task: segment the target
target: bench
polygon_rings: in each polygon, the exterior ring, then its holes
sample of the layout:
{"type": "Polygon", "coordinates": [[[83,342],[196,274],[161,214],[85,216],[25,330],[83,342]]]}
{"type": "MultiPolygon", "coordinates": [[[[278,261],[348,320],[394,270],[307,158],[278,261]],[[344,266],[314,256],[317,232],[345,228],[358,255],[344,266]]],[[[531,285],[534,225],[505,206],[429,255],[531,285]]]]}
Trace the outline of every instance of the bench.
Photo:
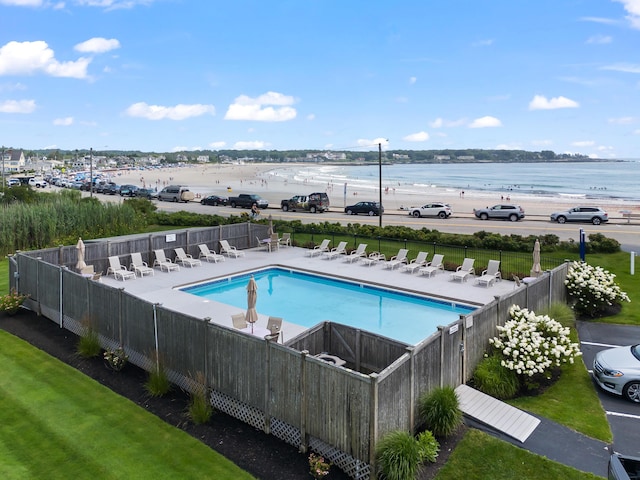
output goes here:
{"type": "Polygon", "coordinates": [[[623,210],[618,213],[622,214],[622,217],[627,220],[627,223],[630,223],[633,218],[633,220],[640,219],[640,213],[636,213],[628,210],[623,210]]]}

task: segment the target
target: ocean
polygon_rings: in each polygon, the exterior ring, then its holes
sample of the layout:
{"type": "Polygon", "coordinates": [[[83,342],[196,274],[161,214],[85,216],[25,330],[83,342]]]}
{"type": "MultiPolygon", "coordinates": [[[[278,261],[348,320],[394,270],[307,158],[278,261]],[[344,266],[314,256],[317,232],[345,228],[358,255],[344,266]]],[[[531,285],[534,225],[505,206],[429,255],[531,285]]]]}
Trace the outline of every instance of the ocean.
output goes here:
{"type": "MultiPolygon", "coordinates": [[[[640,160],[612,162],[514,163],[419,164],[395,164],[382,166],[382,188],[409,194],[423,192],[427,188],[437,187],[453,191],[476,191],[497,192],[506,195],[516,191],[518,195],[529,195],[537,197],[578,198],[598,200],[619,200],[632,202],[640,200],[638,181],[640,177],[640,160]]],[[[282,180],[341,189],[346,183],[346,188],[363,191],[377,191],[379,184],[379,165],[350,166],[314,164],[277,168],[269,172],[282,180]]]]}

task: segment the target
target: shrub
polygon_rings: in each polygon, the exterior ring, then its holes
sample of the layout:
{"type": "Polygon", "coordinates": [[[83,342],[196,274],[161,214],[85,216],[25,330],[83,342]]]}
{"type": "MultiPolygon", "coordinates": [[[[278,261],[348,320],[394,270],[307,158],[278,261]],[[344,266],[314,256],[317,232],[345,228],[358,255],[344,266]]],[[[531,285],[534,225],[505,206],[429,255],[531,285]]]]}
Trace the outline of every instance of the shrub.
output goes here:
{"type": "Polygon", "coordinates": [[[430,431],[426,430],[417,435],[417,442],[420,448],[421,460],[422,462],[427,461],[434,463],[437,458],[439,450],[439,444],[438,442],[430,431]]]}
{"type": "Polygon", "coordinates": [[[331,464],[325,460],[322,456],[311,453],[308,458],[309,462],[310,475],[315,479],[318,480],[329,474],[331,464]]]}
{"type": "Polygon", "coordinates": [[[102,349],[100,343],[98,332],[88,324],[85,324],[82,329],[82,333],[78,341],[77,348],[77,353],[84,358],[98,357],[102,349]]]}
{"type": "Polygon", "coordinates": [[[516,373],[512,370],[508,369],[502,365],[503,357],[499,354],[492,354],[483,359],[475,369],[473,379],[475,387],[486,394],[499,399],[506,399],[513,398],[518,393],[519,387],[519,381],[516,373]]]}
{"type": "Polygon", "coordinates": [[[398,430],[386,434],[378,443],[376,447],[376,453],[377,467],[384,477],[389,480],[411,480],[415,479],[419,471],[422,458],[422,449],[416,440],[410,433],[398,430]]]}
{"type": "Polygon", "coordinates": [[[145,384],[145,388],[150,395],[155,397],[159,397],[164,395],[169,392],[171,385],[168,379],[165,369],[161,366],[157,367],[150,372],[146,383],[145,384]]]}
{"type": "Polygon", "coordinates": [[[564,327],[558,322],[545,315],[538,315],[526,309],[522,309],[514,304],[509,311],[511,319],[506,322],[504,326],[498,326],[499,336],[488,340],[502,354],[503,358],[501,364],[505,367],[516,372],[522,385],[527,386],[536,386],[536,376],[541,376],[547,379],[551,378],[551,368],[560,366],[565,362],[574,363],[574,358],[581,355],[578,343],[571,343],[569,327],[564,327]]]}
{"type": "Polygon", "coordinates": [[[575,311],[580,314],[586,314],[592,317],[598,316],[607,306],[619,304],[623,301],[630,301],[629,297],[615,282],[615,275],[606,270],[601,267],[594,267],[584,262],[573,262],[570,267],[565,283],[569,296],[572,300],[575,311]]]}
{"type": "Polygon", "coordinates": [[[196,390],[190,393],[190,401],[187,410],[187,416],[196,425],[207,423],[211,418],[213,411],[211,403],[207,395],[207,389],[205,386],[205,379],[203,373],[198,373],[196,376],[196,390]]]}
{"type": "Polygon", "coordinates": [[[442,387],[421,395],[418,401],[419,414],[427,429],[437,436],[448,436],[454,432],[462,423],[463,419],[459,405],[459,401],[454,389],[451,387],[442,387]]]}

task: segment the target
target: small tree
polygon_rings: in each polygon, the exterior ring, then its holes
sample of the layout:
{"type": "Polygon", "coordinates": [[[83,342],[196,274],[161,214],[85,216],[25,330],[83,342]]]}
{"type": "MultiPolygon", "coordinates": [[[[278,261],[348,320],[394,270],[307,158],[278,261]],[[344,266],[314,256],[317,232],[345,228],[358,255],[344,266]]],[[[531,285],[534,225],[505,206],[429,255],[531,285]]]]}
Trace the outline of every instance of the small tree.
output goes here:
{"type": "Polygon", "coordinates": [[[570,267],[565,283],[569,296],[573,302],[573,307],[578,314],[584,314],[595,317],[605,310],[606,307],[619,304],[624,301],[629,302],[630,300],[627,294],[621,290],[620,286],[615,281],[615,275],[606,270],[601,267],[594,267],[584,262],[573,262],[570,267]]]}

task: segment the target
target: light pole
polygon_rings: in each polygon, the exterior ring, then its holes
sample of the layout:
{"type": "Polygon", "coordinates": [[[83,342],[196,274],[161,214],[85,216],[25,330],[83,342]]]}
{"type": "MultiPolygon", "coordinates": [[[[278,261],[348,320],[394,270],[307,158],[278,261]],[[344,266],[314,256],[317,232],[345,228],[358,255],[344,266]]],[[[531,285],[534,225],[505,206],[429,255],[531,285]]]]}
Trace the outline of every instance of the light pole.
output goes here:
{"type": "Polygon", "coordinates": [[[383,213],[382,198],[382,162],[381,147],[382,143],[378,143],[379,151],[379,227],[382,227],[382,217],[383,213]]]}
{"type": "Polygon", "coordinates": [[[94,196],[93,195],[93,165],[92,152],[92,148],[90,148],[90,197],[94,196]]]}
{"type": "Polygon", "coordinates": [[[5,180],[5,148],[6,147],[2,146],[2,191],[4,195],[5,189],[5,185],[6,187],[5,180]]]}

